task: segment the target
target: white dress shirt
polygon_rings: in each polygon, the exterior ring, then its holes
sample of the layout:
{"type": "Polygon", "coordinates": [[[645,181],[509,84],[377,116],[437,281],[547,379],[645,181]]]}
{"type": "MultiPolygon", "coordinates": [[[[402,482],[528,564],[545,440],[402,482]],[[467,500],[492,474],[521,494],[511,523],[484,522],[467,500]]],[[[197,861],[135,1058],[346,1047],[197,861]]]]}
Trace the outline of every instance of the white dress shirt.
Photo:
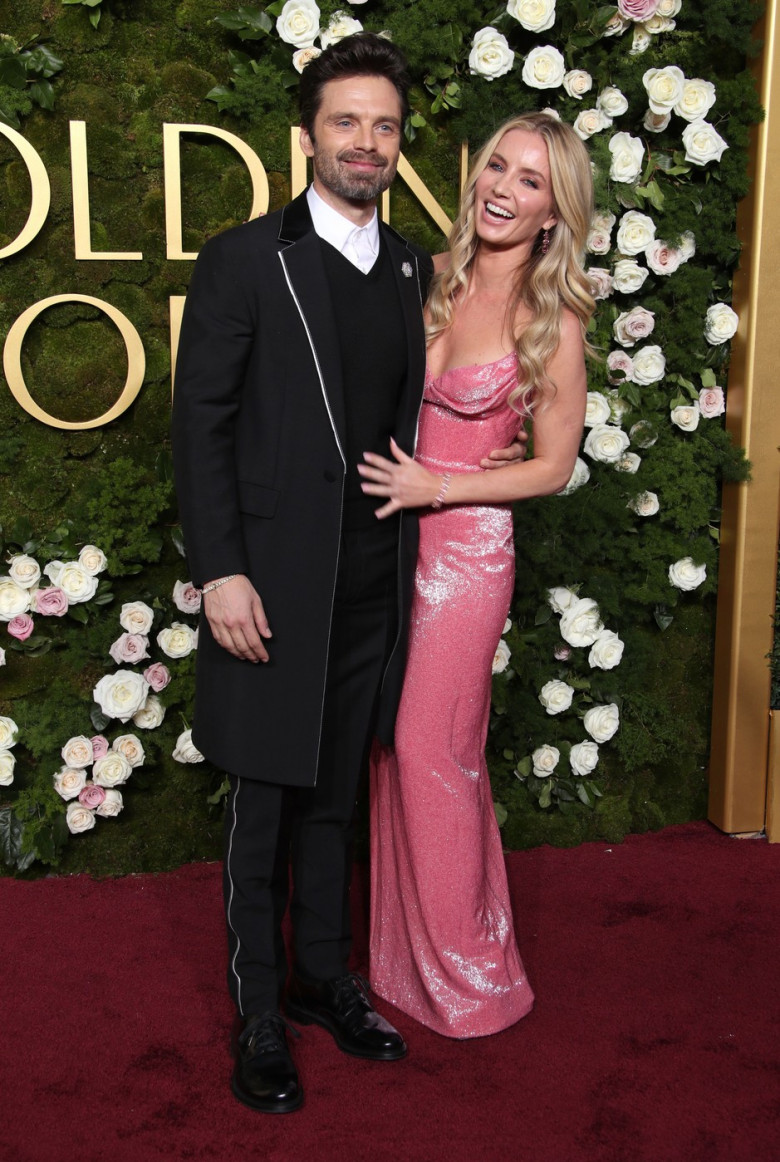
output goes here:
{"type": "Polygon", "coordinates": [[[310,184],[307,190],[307,199],[315,231],[319,236],[333,246],[356,267],[364,273],[368,273],[374,265],[379,252],[379,229],[376,208],[370,222],[362,227],[358,227],[325,202],[310,184]]]}

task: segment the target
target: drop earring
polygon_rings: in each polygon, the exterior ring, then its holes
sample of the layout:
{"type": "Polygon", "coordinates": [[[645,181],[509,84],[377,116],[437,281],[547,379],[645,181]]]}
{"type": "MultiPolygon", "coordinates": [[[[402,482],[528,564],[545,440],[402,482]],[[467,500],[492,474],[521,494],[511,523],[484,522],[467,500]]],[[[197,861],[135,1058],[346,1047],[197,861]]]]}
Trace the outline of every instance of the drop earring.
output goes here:
{"type": "Polygon", "coordinates": [[[550,246],[550,233],[549,229],[544,229],[541,247],[541,252],[544,256],[548,253],[550,246]]]}

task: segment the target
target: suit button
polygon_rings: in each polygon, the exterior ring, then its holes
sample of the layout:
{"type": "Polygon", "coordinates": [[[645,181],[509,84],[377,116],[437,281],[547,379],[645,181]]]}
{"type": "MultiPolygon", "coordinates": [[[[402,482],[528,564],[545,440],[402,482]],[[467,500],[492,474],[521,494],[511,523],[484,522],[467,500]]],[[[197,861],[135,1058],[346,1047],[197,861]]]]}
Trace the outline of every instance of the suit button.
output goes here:
{"type": "Polygon", "coordinates": [[[337,481],[337,475],[330,470],[326,469],[323,473],[324,478],[326,482],[331,483],[337,481]]]}

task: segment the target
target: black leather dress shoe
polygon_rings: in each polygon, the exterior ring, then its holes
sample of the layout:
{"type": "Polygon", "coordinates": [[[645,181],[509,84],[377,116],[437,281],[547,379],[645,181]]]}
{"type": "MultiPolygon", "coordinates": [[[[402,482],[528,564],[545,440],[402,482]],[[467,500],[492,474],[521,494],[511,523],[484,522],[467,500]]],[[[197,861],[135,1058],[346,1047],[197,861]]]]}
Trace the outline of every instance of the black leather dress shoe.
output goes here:
{"type": "Polygon", "coordinates": [[[267,1012],[260,1015],[250,1015],[245,1018],[237,1018],[233,1046],[236,1061],[231,1083],[232,1092],[241,1102],[259,1111],[273,1113],[290,1112],[302,1106],[303,1092],[288,1048],[286,1035],[287,1023],[278,1013],[267,1012]]]}
{"type": "Polygon", "coordinates": [[[400,1034],[382,1017],[375,1011],[367,997],[367,983],[358,974],[350,973],[341,977],[321,982],[310,982],[293,975],[289,987],[285,1006],[288,1016],[302,1024],[316,1023],[327,1029],[344,1052],[360,1057],[387,1061],[400,1059],[406,1055],[407,1047],[400,1034]]]}

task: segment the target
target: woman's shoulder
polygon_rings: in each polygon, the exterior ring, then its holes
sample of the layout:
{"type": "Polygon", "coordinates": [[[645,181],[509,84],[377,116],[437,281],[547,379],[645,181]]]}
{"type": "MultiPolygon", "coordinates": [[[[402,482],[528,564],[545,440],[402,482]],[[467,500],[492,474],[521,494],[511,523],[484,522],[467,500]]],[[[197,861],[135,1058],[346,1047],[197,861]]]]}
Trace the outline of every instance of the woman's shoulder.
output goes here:
{"type": "Polygon", "coordinates": [[[449,264],[450,258],[450,252],[444,252],[433,255],[433,265],[435,274],[439,274],[443,272],[449,264]]]}

